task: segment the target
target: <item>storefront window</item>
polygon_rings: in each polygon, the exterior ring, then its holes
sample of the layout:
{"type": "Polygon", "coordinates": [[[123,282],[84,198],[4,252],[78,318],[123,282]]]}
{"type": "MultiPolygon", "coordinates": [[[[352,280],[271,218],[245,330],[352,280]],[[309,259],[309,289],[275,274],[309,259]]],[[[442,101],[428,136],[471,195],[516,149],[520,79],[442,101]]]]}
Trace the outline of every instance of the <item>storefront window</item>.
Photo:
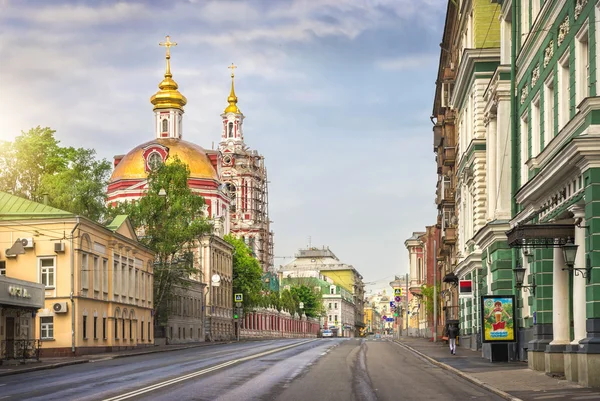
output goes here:
{"type": "Polygon", "coordinates": [[[53,339],[53,317],[40,317],[40,327],[41,339],[53,339]]]}

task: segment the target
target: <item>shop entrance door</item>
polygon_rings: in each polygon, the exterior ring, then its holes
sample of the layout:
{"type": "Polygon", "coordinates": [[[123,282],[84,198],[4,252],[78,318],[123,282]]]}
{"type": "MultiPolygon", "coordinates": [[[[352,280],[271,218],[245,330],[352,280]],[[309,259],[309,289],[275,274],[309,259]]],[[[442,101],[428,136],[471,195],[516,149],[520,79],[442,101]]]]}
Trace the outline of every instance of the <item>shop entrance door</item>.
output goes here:
{"type": "Polygon", "coordinates": [[[15,323],[14,317],[6,317],[6,358],[9,359],[14,358],[14,353],[15,349],[14,345],[15,323]]]}

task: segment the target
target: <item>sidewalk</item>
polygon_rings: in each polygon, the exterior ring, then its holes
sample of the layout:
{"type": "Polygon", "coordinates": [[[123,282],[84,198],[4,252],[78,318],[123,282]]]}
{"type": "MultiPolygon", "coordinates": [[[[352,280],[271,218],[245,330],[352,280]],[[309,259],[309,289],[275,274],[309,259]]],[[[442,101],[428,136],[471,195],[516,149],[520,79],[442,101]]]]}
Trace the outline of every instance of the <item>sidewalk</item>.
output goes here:
{"type": "Polygon", "coordinates": [[[87,363],[93,361],[105,360],[164,352],[174,351],[206,346],[231,343],[231,340],[226,342],[203,342],[184,344],[180,344],[153,346],[139,349],[119,351],[108,353],[103,353],[71,357],[46,358],[42,358],[38,361],[32,360],[25,363],[13,364],[19,361],[8,361],[12,364],[4,364],[0,365],[0,377],[5,376],[36,371],[57,368],[62,366],[66,366],[87,363]]]}
{"type": "Polygon", "coordinates": [[[554,400],[567,399],[600,399],[600,389],[585,388],[575,383],[551,377],[542,372],[530,370],[525,362],[493,363],[481,357],[481,352],[457,347],[456,355],[451,355],[448,346],[443,342],[434,343],[425,338],[402,337],[398,340],[394,340],[401,345],[412,350],[434,364],[450,371],[508,400],[535,400],[550,399],[554,400]]]}

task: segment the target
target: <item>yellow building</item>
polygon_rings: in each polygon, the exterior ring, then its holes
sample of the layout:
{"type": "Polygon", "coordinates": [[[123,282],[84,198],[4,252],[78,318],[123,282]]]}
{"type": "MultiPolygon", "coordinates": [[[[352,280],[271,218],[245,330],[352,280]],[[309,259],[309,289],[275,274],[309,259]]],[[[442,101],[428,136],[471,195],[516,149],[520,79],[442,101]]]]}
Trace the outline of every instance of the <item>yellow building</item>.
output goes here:
{"type": "Polygon", "coordinates": [[[336,265],[324,265],[320,270],[320,274],[324,277],[329,278],[333,283],[346,289],[353,294],[353,300],[355,307],[355,334],[358,335],[364,330],[364,285],[362,279],[362,277],[354,267],[350,265],[340,263],[336,265]]]}
{"type": "Polygon", "coordinates": [[[46,288],[44,306],[31,322],[30,337],[42,340],[41,356],[74,355],[132,348],[153,344],[153,253],[139,242],[126,216],[119,216],[106,227],[90,220],[58,209],[0,192],[0,242],[12,248],[1,253],[7,278],[40,283],[46,288]]]}
{"type": "Polygon", "coordinates": [[[363,333],[366,335],[372,333],[381,333],[383,325],[382,319],[382,315],[377,311],[377,309],[372,306],[364,306],[364,321],[365,327],[363,333]]]}

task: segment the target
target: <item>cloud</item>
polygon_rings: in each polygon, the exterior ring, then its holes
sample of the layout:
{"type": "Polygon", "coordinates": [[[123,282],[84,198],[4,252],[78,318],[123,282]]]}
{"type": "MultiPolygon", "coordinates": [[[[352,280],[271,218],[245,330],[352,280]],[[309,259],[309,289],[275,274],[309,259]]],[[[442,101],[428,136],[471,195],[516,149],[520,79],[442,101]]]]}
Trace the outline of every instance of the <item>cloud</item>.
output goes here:
{"type": "Polygon", "coordinates": [[[426,66],[436,65],[439,55],[433,54],[417,54],[413,55],[401,56],[400,57],[388,59],[377,60],[375,64],[378,69],[389,71],[402,71],[419,70],[426,66]]]}

